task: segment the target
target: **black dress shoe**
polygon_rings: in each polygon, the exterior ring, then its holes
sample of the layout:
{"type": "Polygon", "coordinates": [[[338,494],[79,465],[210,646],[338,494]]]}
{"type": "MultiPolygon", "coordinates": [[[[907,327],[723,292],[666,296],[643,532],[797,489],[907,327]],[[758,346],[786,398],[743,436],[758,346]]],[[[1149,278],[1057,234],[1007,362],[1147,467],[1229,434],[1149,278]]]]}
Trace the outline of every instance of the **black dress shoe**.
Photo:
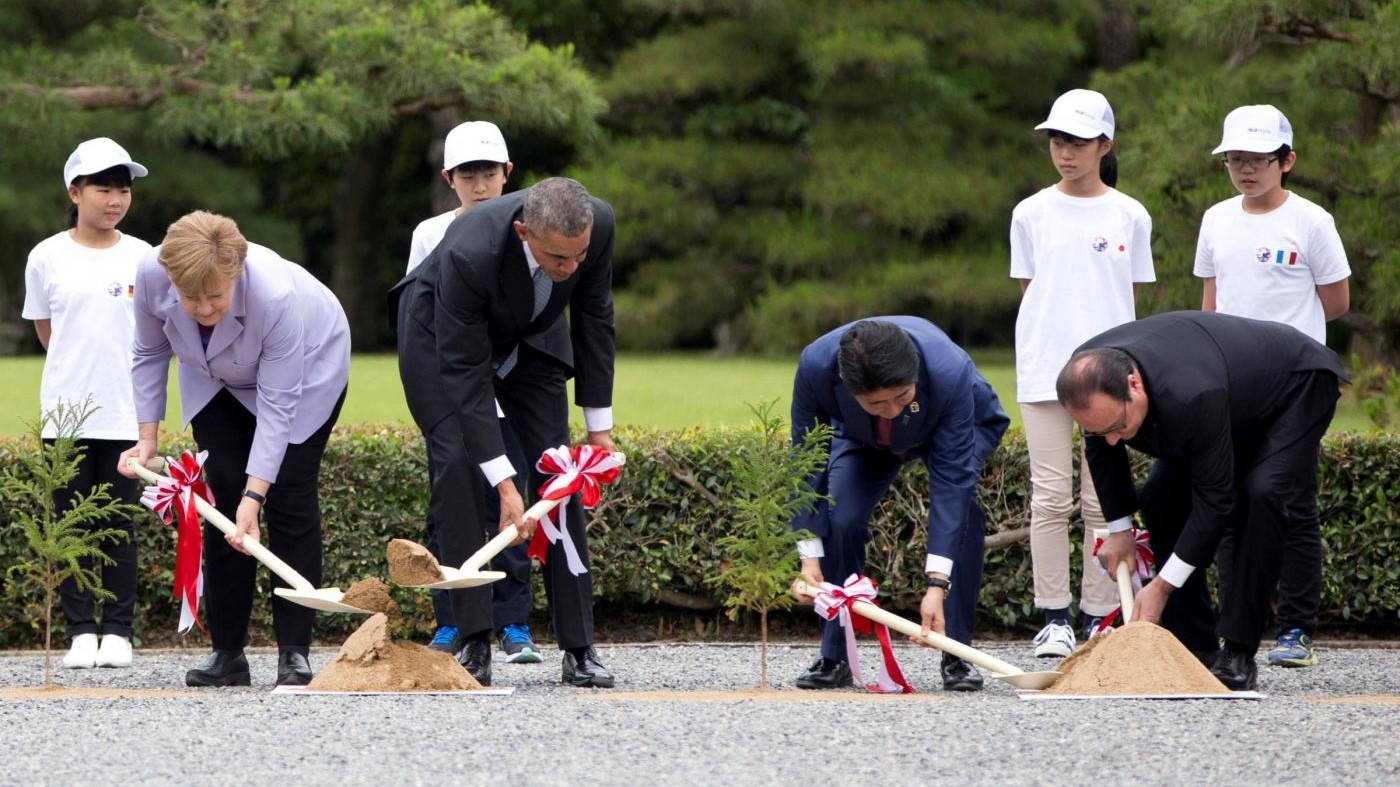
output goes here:
{"type": "Polygon", "coordinates": [[[579,687],[613,688],[614,684],[614,677],[602,664],[594,647],[588,646],[580,659],[572,651],[566,651],[563,657],[562,672],[563,683],[579,687]]]}
{"type": "Polygon", "coordinates": [[[849,687],[853,685],[852,675],[848,663],[844,661],[835,661],[819,657],[802,673],[797,677],[794,683],[800,689],[831,689],[849,687]]]}
{"type": "Polygon", "coordinates": [[[279,653],[276,685],[305,686],[311,682],[313,675],[308,658],[309,649],[304,647],[279,647],[279,653]]]}
{"type": "Polygon", "coordinates": [[[944,653],[941,664],[941,674],[944,691],[959,691],[968,692],[981,690],[984,685],[984,678],[973,665],[959,658],[944,653]]]}
{"type": "Polygon", "coordinates": [[[249,666],[243,650],[217,650],[212,651],[198,667],[187,671],[185,678],[187,686],[197,687],[210,686],[250,686],[249,666]]]}
{"type": "Polygon", "coordinates": [[[1210,672],[1228,688],[1233,691],[1253,691],[1257,686],[1258,673],[1254,654],[1235,651],[1222,647],[1210,672]]]}
{"type": "Polygon", "coordinates": [[[456,655],[457,660],[483,688],[491,686],[492,674],[491,665],[492,657],[489,637],[488,633],[468,639],[462,649],[456,655]]]}

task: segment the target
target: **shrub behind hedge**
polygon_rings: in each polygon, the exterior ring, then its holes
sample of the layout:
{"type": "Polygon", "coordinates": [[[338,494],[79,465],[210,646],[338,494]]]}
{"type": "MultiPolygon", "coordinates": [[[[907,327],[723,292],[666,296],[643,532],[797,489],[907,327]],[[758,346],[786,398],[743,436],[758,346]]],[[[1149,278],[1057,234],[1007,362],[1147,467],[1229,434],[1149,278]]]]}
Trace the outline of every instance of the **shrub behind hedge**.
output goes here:
{"type": "MultiPolygon", "coordinates": [[[[720,570],[725,558],[715,546],[728,518],[727,451],[735,440],[757,439],[749,429],[693,429],[669,432],[622,428],[615,439],[628,456],[628,467],[591,516],[589,533],[595,592],[601,600],[622,605],[666,604],[699,609],[713,608],[717,601],[703,580],[720,570]]],[[[1400,487],[1400,437],[1343,435],[1326,439],[1319,474],[1326,562],[1323,589],[1323,624],[1396,620],[1400,606],[1400,526],[1392,496],[1400,487]]],[[[326,537],[325,584],[345,588],[362,577],[385,576],[384,549],[389,538],[403,537],[421,541],[427,497],[425,461],[418,432],[405,425],[339,427],[330,441],[323,469],[322,504],[326,537]]],[[[911,614],[923,592],[922,572],[927,480],[921,464],[911,462],[882,501],[873,520],[868,573],[880,583],[886,606],[911,614]]],[[[980,629],[1035,627],[1028,543],[1003,536],[1011,545],[988,549],[979,607],[980,629]]],[[[137,630],[163,637],[174,630],[179,608],[170,596],[175,534],[151,516],[138,523],[139,573],[137,630]]],[[[1009,534],[1028,525],[1030,487],[1023,437],[1013,429],[988,464],[977,495],[988,516],[988,532],[1009,534]]],[[[0,647],[38,644],[42,618],[39,593],[0,574],[0,647]]],[[[399,588],[395,594],[405,614],[398,633],[429,631],[432,624],[429,594],[399,588]]],[[[19,532],[0,519],[0,568],[12,565],[24,548],[19,532]]],[[[318,638],[342,637],[361,621],[355,616],[321,614],[317,621],[318,638]]],[[[271,620],[266,601],[267,573],[260,572],[261,590],[255,612],[255,640],[271,641],[271,620]]],[[[0,462],[33,447],[16,439],[0,439],[0,462]]]]}

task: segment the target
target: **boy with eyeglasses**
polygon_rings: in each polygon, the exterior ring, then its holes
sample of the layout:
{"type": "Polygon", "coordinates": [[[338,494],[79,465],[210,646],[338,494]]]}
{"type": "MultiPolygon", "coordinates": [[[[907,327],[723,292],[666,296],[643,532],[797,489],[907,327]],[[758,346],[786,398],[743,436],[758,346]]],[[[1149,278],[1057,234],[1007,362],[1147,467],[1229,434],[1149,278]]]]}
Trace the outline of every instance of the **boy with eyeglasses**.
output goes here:
{"type": "MultiPolygon", "coordinates": [[[[1220,156],[1239,195],[1209,208],[1203,217],[1193,272],[1204,281],[1202,310],[1286,323],[1325,345],[1325,324],[1348,312],[1350,267],[1332,216],[1325,209],[1284,187],[1296,160],[1291,126],[1284,114],[1270,104],[1236,108],[1225,117],[1222,141],[1212,152],[1220,156]]],[[[1318,663],[1312,642],[1320,600],[1321,570],[1321,537],[1316,521],[1310,529],[1288,531],[1278,589],[1277,644],[1267,657],[1270,665],[1305,668],[1318,663]]],[[[1218,561],[1228,563],[1234,545],[1228,537],[1221,545],[1218,561]]],[[[1221,582],[1221,595],[1229,592],[1228,582],[1221,582]]]]}

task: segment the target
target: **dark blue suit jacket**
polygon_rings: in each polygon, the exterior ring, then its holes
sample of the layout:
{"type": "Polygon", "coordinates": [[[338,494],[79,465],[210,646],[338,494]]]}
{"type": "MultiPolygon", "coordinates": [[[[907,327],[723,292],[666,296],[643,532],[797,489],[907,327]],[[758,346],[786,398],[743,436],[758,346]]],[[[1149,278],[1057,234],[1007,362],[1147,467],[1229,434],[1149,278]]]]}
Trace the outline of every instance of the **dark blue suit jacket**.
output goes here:
{"type": "MultiPolygon", "coordinates": [[[[927,544],[928,554],[954,558],[984,460],[994,451],[1009,423],[993,389],[982,377],[967,354],[931,322],[912,316],[869,317],[898,325],[912,338],[922,360],[914,400],[892,424],[890,447],[876,445],[873,417],[865,412],[840,379],[837,362],[840,340],[850,324],[836,329],[814,341],[802,352],[795,377],[791,414],[793,443],[799,443],[816,422],[831,425],[836,436],[899,455],[924,458],[928,471],[930,490],[927,544]]],[[[807,529],[815,536],[825,538],[829,530],[829,507],[824,503],[793,518],[793,529],[807,529]]],[[[827,493],[825,473],[810,480],[815,489],[827,493]]]]}

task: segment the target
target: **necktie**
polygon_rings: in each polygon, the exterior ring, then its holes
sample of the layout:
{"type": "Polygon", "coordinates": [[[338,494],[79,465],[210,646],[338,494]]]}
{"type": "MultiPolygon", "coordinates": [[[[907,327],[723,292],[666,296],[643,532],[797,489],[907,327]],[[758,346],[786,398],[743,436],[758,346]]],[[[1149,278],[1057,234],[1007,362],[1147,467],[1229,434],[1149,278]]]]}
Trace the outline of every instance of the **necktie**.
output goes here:
{"type": "MultiPolygon", "coordinates": [[[[552,292],[553,283],[544,273],[542,267],[537,267],[532,274],[533,295],[534,293],[531,322],[540,315],[548,302],[552,292]]],[[[504,379],[515,366],[518,360],[518,346],[509,353],[500,365],[497,371],[497,377],[504,379]]]]}
{"type": "Polygon", "coordinates": [[[891,443],[892,420],[878,416],[874,416],[874,434],[877,445],[884,447],[888,447],[891,443]]]}

